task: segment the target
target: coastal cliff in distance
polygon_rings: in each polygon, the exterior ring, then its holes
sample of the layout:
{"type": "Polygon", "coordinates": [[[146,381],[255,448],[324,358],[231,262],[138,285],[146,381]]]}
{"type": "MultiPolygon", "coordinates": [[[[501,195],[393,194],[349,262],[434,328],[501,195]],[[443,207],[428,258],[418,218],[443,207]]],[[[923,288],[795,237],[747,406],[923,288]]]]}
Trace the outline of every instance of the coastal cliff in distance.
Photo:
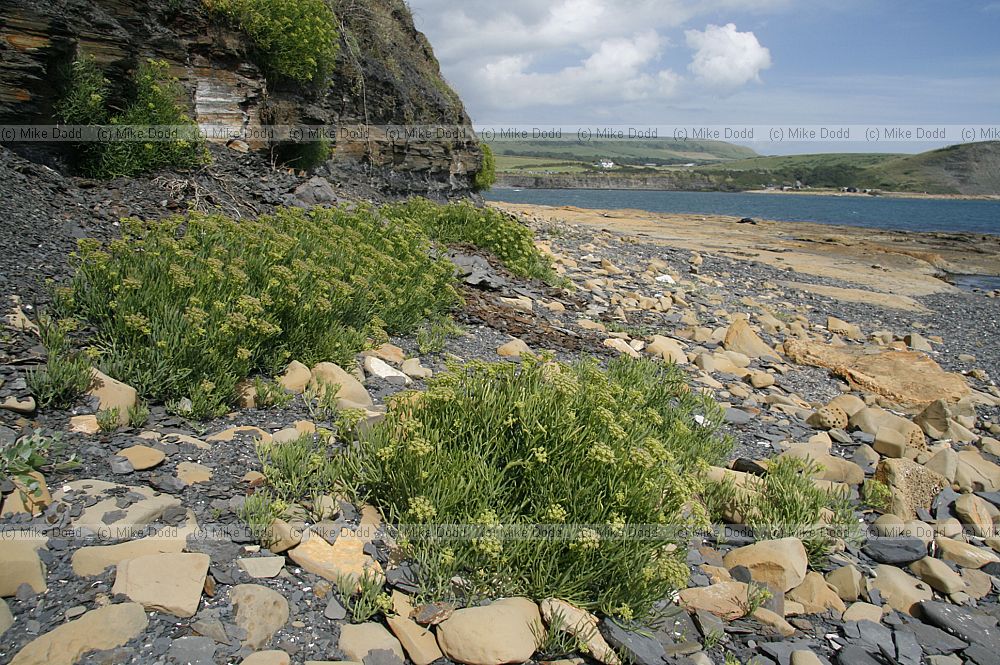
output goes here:
{"type": "Polygon", "coordinates": [[[703,164],[637,167],[627,164],[608,169],[589,163],[587,158],[552,160],[537,166],[517,156],[508,156],[500,164],[498,186],[518,188],[659,190],[664,191],[747,191],[768,188],[796,187],[870,190],[968,196],[1000,196],[1000,141],[956,145],[915,155],[837,153],[767,157],[761,156],[703,164]]]}
{"type": "MultiPolygon", "coordinates": [[[[388,192],[460,194],[472,190],[472,179],[482,163],[482,153],[461,100],[443,79],[429,42],[416,28],[404,0],[331,1],[339,37],[336,59],[322,84],[302,84],[269,76],[254,53],[252,42],[233,23],[209,11],[205,0],[6,0],[0,23],[0,123],[13,125],[54,124],[54,106],[64,89],[70,64],[83,57],[91,58],[115,85],[147,59],[163,60],[184,88],[191,117],[200,125],[231,126],[251,149],[264,151],[275,148],[253,130],[268,124],[317,126],[348,125],[449,125],[469,128],[468,139],[455,141],[391,139],[373,135],[359,140],[334,140],[332,168],[388,192]]],[[[22,143],[8,145],[26,157],[60,168],[60,146],[22,143]]]]}

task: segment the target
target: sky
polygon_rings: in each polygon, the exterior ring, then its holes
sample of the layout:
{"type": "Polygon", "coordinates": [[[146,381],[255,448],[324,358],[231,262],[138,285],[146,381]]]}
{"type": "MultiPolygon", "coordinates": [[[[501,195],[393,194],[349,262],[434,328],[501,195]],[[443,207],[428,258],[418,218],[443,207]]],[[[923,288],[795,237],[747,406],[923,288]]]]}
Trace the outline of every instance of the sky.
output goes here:
{"type": "MultiPolygon", "coordinates": [[[[409,0],[417,26],[429,37],[447,80],[459,92],[476,126],[559,125],[575,130],[578,125],[801,125],[1000,125],[1000,0],[824,0],[463,0],[409,0]]],[[[758,143],[747,143],[764,154],[843,151],[917,152],[953,141],[917,141],[885,143],[758,143]]]]}

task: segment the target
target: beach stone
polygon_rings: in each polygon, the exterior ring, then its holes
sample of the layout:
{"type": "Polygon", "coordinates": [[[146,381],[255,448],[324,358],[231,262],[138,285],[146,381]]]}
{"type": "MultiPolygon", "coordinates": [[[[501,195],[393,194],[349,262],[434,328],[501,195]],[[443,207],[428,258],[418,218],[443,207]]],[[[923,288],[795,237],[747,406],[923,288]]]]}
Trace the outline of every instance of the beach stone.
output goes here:
{"type": "Polygon", "coordinates": [[[497,348],[497,354],[502,357],[513,358],[519,358],[523,355],[533,355],[531,349],[526,343],[519,339],[515,339],[504,344],[497,348]]]}
{"type": "Polygon", "coordinates": [[[987,549],[957,540],[940,536],[934,539],[940,558],[946,561],[951,561],[962,567],[967,568],[979,569],[988,564],[1000,562],[1000,556],[987,549]]]}
{"type": "Polygon", "coordinates": [[[941,450],[935,454],[924,464],[925,468],[929,469],[939,474],[949,483],[954,483],[958,469],[959,461],[958,455],[950,446],[941,450]]]}
{"type": "Polygon", "coordinates": [[[592,614],[565,601],[551,598],[542,601],[540,605],[541,614],[547,625],[552,626],[554,621],[558,619],[563,631],[577,638],[587,645],[589,655],[605,665],[620,665],[621,661],[602,635],[598,629],[599,619],[592,614]]]}
{"type": "Polygon", "coordinates": [[[845,412],[838,407],[824,406],[819,409],[807,419],[807,424],[823,430],[840,429],[844,429],[848,426],[849,418],[845,412]]]}
{"type": "Polygon", "coordinates": [[[938,474],[908,459],[884,459],[879,464],[874,475],[875,479],[885,483],[892,488],[892,512],[907,520],[915,518],[919,509],[929,510],[934,499],[947,484],[946,480],[938,474]]]}
{"type": "Polygon", "coordinates": [[[830,315],[827,320],[827,330],[834,334],[843,335],[853,339],[860,340],[865,338],[860,327],[856,324],[852,324],[830,315]]]}
{"type": "Polygon", "coordinates": [[[217,645],[215,640],[210,637],[198,636],[187,636],[173,640],[167,653],[168,662],[178,665],[215,665],[216,661],[215,656],[217,645]]]}
{"type": "Polygon", "coordinates": [[[937,601],[926,600],[920,604],[923,618],[926,622],[936,626],[962,640],[972,644],[978,644],[992,651],[995,659],[1000,652],[1000,627],[997,626],[995,618],[983,613],[937,601]]]}
{"type": "Polygon", "coordinates": [[[91,386],[86,395],[98,397],[99,403],[99,410],[104,411],[112,409],[118,409],[119,425],[124,426],[128,424],[129,416],[129,409],[134,408],[137,402],[137,391],[130,386],[106,375],[95,368],[91,368],[91,386]]]}
{"type": "MultiPolygon", "coordinates": [[[[32,397],[28,396],[21,400],[12,395],[5,398],[0,404],[0,410],[4,410],[23,415],[30,415],[36,410],[37,406],[36,400],[32,397]]],[[[93,422],[96,424],[96,417],[93,422]]],[[[92,434],[97,432],[88,432],[92,434]]]]}
{"type": "Polygon", "coordinates": [[[279,554],[297,546],[301,541],[303,537],[303,528],[299,525],[294,525],[280,519],[275,519],[270,525],[265,536],[262,539],[262,544],[268,548],[272,553],[279,554]]]}
{"type": "Polygon", "coordinates": [[[982,537],[994,536],[994,523],[987,502],[973,494],[963,494],[955,501],[955,509],[959,517],[965,525],[969,526],[977,536],[982,537]]]}
{"type": "Polygon", "coordinates": [[[789,623],[779,614],[764,607],[759,607],[754,612],[752,616],[760,623],[773,629],[779,635],[783,637],[791,637],[795,632],[795,628],[789,623]]]}
{"type": "Polygon", "coordinates": [[[14,618],[5,600],[0,599],[0,635],[3,635],[14,623],[14,618]]]}
{"type": "Polygon", "coordinates": [[[845,610],[842,618],[845,622],[854,621],[861,621],[865,620],[880,623],[883,613],[882,607],[864,602],[855,602],[845,610]]]}
{"type": "Polygon", "coordinates": [[[982,456],[978,450],[967,448],[958,452],[959,462],[954,481],[962,491],[992,491],[1000,489],[1000,467],[982,456]]]}
{"type": "Polygon", "coordinates": [[[896,565],[907,564],[925,557],[927,553],[927,546],[921,539],[916,538],[896,536],[868,540],[863,548],[863,552],[875,561],[879,563],[896,565]]]}
{"type": "Polygon", "coordinates": [[[509,598],[496,601],[487,606],[466,608],[457,610],[437,627],[438,642],[443,653],[449,660],[470,665],[500,665],[504,663],[521,663],[529,660],[539,645],[542,623],[538,607],[531,600],[524,598],[509,598]]]}
{"type": "Polygon", "coordinates": [[[394,368],[382,359],[374,356],[367,356],[364,360],[364,369],[370,375],[385,381],[396,386],[404,386],[412,383],[412,379],[403,372],[394,368]]]}
{"type": "Polygon", "coordinates": [[[73,665],[87,652],[97,650],[107,650],[122,646],[142,633],[149,623],[142,605],[135,603],[123,603],[107,606],[87,612],[78,619],[60,625],[24,646],[10,661],[10,665],[73,665]]]}
{"type": "Polygon", "coordinates": [[[910,570],[918,577],[929,584],[935,590],[947,595],[965,590],[966,584],[960,575],[941,560],[929,557],[924,558],[909,565],[910,570]]]}
{"type": "Polygon", "coordinates": [[[824,577],[819,572],[811,571],[806,574],[802,583],[787,593],[786,597],[791,600],[802,604],[806,613],[812,614],[821,613],[828,609],[832,609],[842,613],[846,608],[837,591],[825,581],[824,577]]]}
{"type": "Polygon", "coordinates": [[[881,426],[877,431],[875,435],[874,449],[881,455],[892,458],[904,458],[907,445],[907,440],[901,433],[896,430],[886,426],[881,426]]]}
{"type": "Polygon", "coordinates": [[[434,633],[430,630],[419,625],[412,619],[400,616],[390,616],[386,619],[390,629],[399,641],[412,662],[416,665],[427,665],[443,657],[442,653],[437,643],[434,633]]]}
{"type": "Polygon", "coordinates": [[[24,514],[36,516],[40,515],[44,509],[52,503],[52,497],[44,477],[40,472],[32,471],[25,475],[32,480],[26,481],[24,477],[13,476],[9,479],[15,489],[7,495],[0,508],[0,516],[5,517],[18,514],[24,514]],[[32,483],[37,486],[32,488],[32,483]]]}
{"type": "Polygon", "coordinates": [[[858,568],[852,564],[838,568],[828,573],[825,577],[826,582],[834,588],[841,600],[846,601],[857,601],[865,589],[865,582],[864,577],[858,568]]]}
{"type": "Polygon", "coordinates": [[[761,357],[778,359],[778,354],[761,339],[752,329],[745,319],[740,318],[733,321],[727,329],[723,343],[725,349],[743,354],[751,358],[761,358],[761,357]]]}
{"type": "Polygon", "coordinates": [[[893,566],[881,564],[875,567],[874,571],[875,577],[869,580],[869,589],[876,589],[883,599],[895,610],[911,615],[918,610],[919,603],[925,600],[929,600],[933,597],[933,593],[927,584],[911,576],[902,570],[893,566]]]}
{"type": "Polygon", "coordinates": [[[285,389],[295,394],[300,394],[304,392],[312,378],[312,373],[308,367],[298,361],[293,360],[288,365],[283,375],[276,380],[285,389]]]}
{"type": "Polygon", "coordinates": [[[961,568],[960,573],[961,579],[966,585],[964,590],[972,599],[979,600],[993,592],[992,581],[992,576],[981,570],[968,568],[961,568]]]}
{"type": "Polygon", "coordinates": [[[176,477],[185,485],[188,486],[200,483],[207,483],[212,479],[213,475],[212,469],[199,463],[184,461],[177,465],[176,477]]]}
{"type": "Polygon", "coordinates": [[[385,650],[395,654],[401,662],[405,660],[404,652],[400,643],[385,627],[377,623],[362,623],[360,624],[346,624],[341,626],[338,647],[350,661],[361,663],[374,651],[385,650]]]}
{"type": "Polygon", "coordinates": [[[43,541],[23,539],[14,539],[10,540],[0,540],[0,597],[10,597],[16,595],[19,587],[23,584],[27,584],[37,593],[42,593],[46,591],[46,569],[37,551],[42,545],[43,541]]]}
{"type": "Polygon", "coordinates": [[[663,645],[652,636],[628,630],[615,621],[606,618],[601,625],[604,634],[608,641],[622,656],[625,661],[639,665],[661,665],[666,655],[663,645]]]}
{"type": "Polygon", "coordinates": [[[733,580],[726,580],[704,587],[692,587],[679,591],[680,604],[689,610],[704,611],[728,620],[732,620],[744,616],[746,611],[746,602],[749,592],[749,586],[745,583],[733,580]]]}
{"type": "Polygon", "coordinates": [[[737,566],[743,566],[750,570],[754,580],[774,587],[784,593],[799,585],[805,578],[808,562],[806,551],[800,540],[795,538],[785,538],[780,540],[762,541],[732,551],[724,557],[725,566],[730,570],[737,566]]]}
{"type": "Polygon", "coordinates": [[[287,600],[278,592],[263,586],[254,584],[242,584],[233,588],[230,594],[230,600],[236,608],[235,623],[247,633],[241,644],[254,650],[259,649],[270,640],[273,635],[285,625],[289,617],[289,606],[287,600]]]}
{"type": "Polygon", "coordinates": [[[338,407],[345,408],[364,409],[373,405],[373,400],[363,384],[355,376],[333,363],[327,362],[322,362],[313,367],[311,371],[312,375],[308,387],[319,395],[325,394],[326,386],[339,386],[336,393],[338,407]]]}
{"type": "Polygon", "coordinates": [[[647,353],[678,365],[685,365],[689,362],[687,356],[680,343],[673,339],[658,335],[654,335],[651,341],[645,349],[647,353]]]}
{"type": "MultiPolygon", "coordinates": [[[[936,400],[924,408],[913,420],[930,438],[937,440],[943,440],[948,439],[965,443],[975,441],[977,436],[957,420],[961,417],[961,411],[959,407],[948,403],[942,400],[936,400]]],[[[975,418],[975,413],[973,409],[971,419],[966,421],[971,424],[975,418]]]]}
{"type": "Polygon", "coordinates": [[[832,407],[836,407],[844,411],[850,419],[859,412],[867,407],[866,403],[860,398],[855,395],[849,394],[839,395],[828,402],[827,406],[832,407]]]}
{"type": "Polygon", "coordinates": [[[111,592],[124,594],[134,601],[140,603],[148,610],[162,611],[181,618],[192,617],[197,611],[211,558],[207,554],[195,553],[160,553],[120,561],[117,566],[115,582],[111,592]]]}
{"type": "Polygon", "coordinates": [[[241,661],[241,665],[290,665],[291,659],[289,655],[285,651],[277,650],[267,650],[252,653],[241,661]]]}
{"type": "Polygon", "coordinates": [[[70,417],[69,430],[72,433],[79,433],[87,435],[94,435],[100,433],[101,429],[98,423],[96,415],[88,414],[70,417]]]}
{"type": "Polygon", "coordinates": [[[385,343],[366,353],[375,356],[386,362],[396,365],[401,365],[405,359],[405,352],[399,347],[390,343],[385,343]]]}
{"type": "Polygon", "coordinates": [[[790,665],[825,665],[818,656],[811,651],[807,650],[799,650],[791,652],[790,661],[790,665]]]}
{"type": "Polygon", "coordinates": [[[427,379],[433,377],[433,371],[426,367],[422,366],[421,361],[417,358],[411,358],[403,361],[401,367],[402,371],[408,376],[414,379],[427,379]]]}
{"type": "Polygon", "coordinates": [[[122,561],[151,555],[167,553],[181,553],[185,547],[187,534],[194,532],[195,527],[180,527],[175,532],[171,530],[163,531],[164,535],[156,534],[140,539],[107,546],[87,546],[74,551],[71,561],[72,567],[75,574],[83,577],[99,575],[109,567],[118,565],[122,561]]]}
{"type": "MultiPolygon", "coordinates": [[[[336,583],[341,576],[348,576],[358,581],[367,572],[381,576],[383,572],[380,564],[364,551],[365,541],[359,538],[341,534],[331,546],[323,537],[307,530],[298,546],[288,551],[288,556],[305,570],[336,583]]],[[[354,590],[340,590],[346,592],[354,590]]]]}
{"type": "Polygon", "coordinates": [[[237,559],[237,565],[252,578],[271,578],[275,577],[283,570],[285,562],[284,557],[250,557],[237,559]]]}
{"type": "Polygon", "coordinates": [[[605,347],[615,350],[624,355],[626,355],[632,358],[639,359],[641,356],[629,343],[622,339],[614,338],[605,339],[603,343],[605,347]]]}
{"type": "Polygon", "coordinates": [[[134,470],[139,471],[152,468],[163,462],[165,458],[165,453],[158,449],[142,445],[134,445],[124,449],[119,450],[117,454],[126,458],[132,466],[134,470]]]}

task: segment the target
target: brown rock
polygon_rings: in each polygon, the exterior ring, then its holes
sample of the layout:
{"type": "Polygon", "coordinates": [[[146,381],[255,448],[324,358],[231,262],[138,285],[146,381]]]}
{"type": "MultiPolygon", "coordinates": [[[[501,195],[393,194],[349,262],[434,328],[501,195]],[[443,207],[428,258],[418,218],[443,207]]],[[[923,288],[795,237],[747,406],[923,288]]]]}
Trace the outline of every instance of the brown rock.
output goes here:
{"type": "Polygon", "coordinates": [[[519,358],[523,355],[533,355],[531,349],[526,343],[519,339],[515,339],[504,344],[497,348],[497,354],[502,357],[519,358]]]}
{"type": "Polygon", "coordinates": [[[691,610],[703,610],[717,615],[727,620],[731,620],[744,616],[748,608],[750,588],[747,584],[735,581],[724,581],[705,587],[692,587],[680,591],[679,595],[680,605],[691,610]]]}
{"type": "Polygon", "coordinates": [[[411,619],[400,616],[391,616],[386,619],[389,627],[401,644],[412,662],[416,665],[427,665],[443,657],[433,632],[419,625],[411,619]]]}
{"type": "Polygon", "coordinates": [[[907,520],[915,518],[917,508],[929,509],[933,500],[948,483],[940,475],[908,459],[885,459],[876,467],[875,479],[885,483],[892,488],[892,512],[907,520]]]}
{"type": "Polygon", "coordinates": [[[334,363],[325,362],[318,364],[312,368],[312,378],[308,386],[318,394],[322,395],[325,391],[327,386],[340,386],[336,393],[338,406],[342,408],[359,408],[363,409],[373,405],[373,400],[364,386],[357,378],[334,363]]]}
{"type": "Polygon", "coordinates": [[[182,618],[191,617],[197,612],[210,561],[209,555],[198,553],[160,553],[120,561],[117,566],[115,581],[112,592],[125,594],[132,600],[143,605],[146,609],[165,612],[182,618]]]}
{"type": "Polygon", "coordinates": [[[106,375],[95,368],[91,370],[92,384],[87,395],[99,397],[99,410],[103,411],[113,409],[118,409],[119,419],[119,425],[124,426],[128,424],[128,410],[136,406],[137,400],[137,393],[135,389],[106,375]]]}
{"type": "Polygon", "coordinates": [[[864,590],[865,586],[864,577],[855,565],[846,565],[832,571],[826,575],[826,581],[837,593],[841,600],[848,601],[856,601],[864,590]]]}
{"type": "Polygon", "coordinates": [[[727,568],[731,569],[737,566],[744,566],[750,570],[754,580],[772,586],[784,593],[801,584],[806,575],[808,560],[805,549],[800,540],[795,538],[785,538],[779,540],[761,541],[732,551],[725,556],[724,561],[727,568]]]}
{"type": "Polygon", "coordinates": [[[761,623],[772,628],[775,632],[783,637],[789,637],[793,635],[795,631],[794,627],[786,621],[783,617],[772,611],[761,606],[755,610],[752,616],[761,623]]]}
{"type": "Polygon", "coordinates": [[[562,631],[577,638],[587,645],[589,655],[605,665],[620,665],[621,661],[598,630],[598,619],[593,614],[564,601],[550,598],[542,601],[540,605],[542,616],[550,629],[556,621],[561,627],[562,631]]]}
{"type": "Polygon", "coordinates": [[[951,561],[962,567],[967,568],[979,569],[989,563],[1000,562],[1000,557],[992,551],[967,543],[938,535],[935,541],[939,556],[946,561],[951,561]]]}
{"type": "Polygon", "coordinates": [[[118,454],[128,459],[132,466],[136,471],[140,471],[154,467],[163,462],[165,455],[161,450],[142,445],[134,445],[118,451],[118,454]]]}
{"type": "Polygon", "coordinates": [[[303,364],[294,360],[288,365],[284,374],[276,380],[285,389],[295,394],[301,394],[309,384],[312,378],[312,372],[303,364]]]}
{"type": "Polygon", "coordinates": [[[243,645],[252,649],[260,649],[289,619],[289,605],[281,594],[269,588],[254,584],[243,584],[235,586],[230,595],[230,600],[236,608],[236,624],[247,632],[246,637],[243,641],[243,645]]]}
{"type": "Polygon", "coordinates": [[[195,484],[208,482],[213,478],[213,473],[210,468],[198,463],[185,461],[178,464],[176,474],[178,479],[186,485],[190,486],[195,484]]]}
{"type": "Polygon", "coordinates": [[[875,578],[869,581],[869,587],[877,589],[883,598],[893,609],[913,616],[920,602],[932,599],[933,593],[928,585],[909,575],[900,569],[889,565],[879,565],[874,568],[875,578]]]}
{"type": "Polygon", "coordinates": [[[46,591],[46,569],[37,552],[45,541],[21,539],[14,534],[15,538],[10,540],[0,540],[0,597],[7,597],[14,596],[20,584],[27,584],[37,593],[42,593],[46,591]]]}
{"type": "Polygon", "coordinates": [[[124,560],[165,553],[181,553],[185,546],[187,534],[194,532],[194,527],[184,527],[175,532],[169,529],[164,531],[164,535],[154,535],[136,540],[107,546],[89,546],[80,548],[74,552],[71,561],[74,573],[83,577],[98,575],[108,568],[117,565],[124,560]]]}
{"type": "Polygon", "coordinates": [[[986,502],[975,494],[963,494],[955,501],[955,510],[964,524],[972,528],[973,532],[980,537],[990,537],[995,535],[993,520],[986,502]]]}
{"type": "Polygon", "coordinates": [[[269,650],[265,651],[260,651],[252,653],[241,661],[241,665],[290,665],[291,661],[290,657],[286,652],[279,650],[269,650]]]}
{"type": "Polygon", "coordinates": [[[728,350],[735,351],[752,358],[768,357],[778,359],[778,353],[768,346],[752,329],[746,319],[736,319],[727,329],[723,345],[728,350]]]}
{"type": "Polygon", "coordinates": [[[670,338],[658,335],[654,335],[651,342],[646,348],[646,352],[663,360],[672,362],[678,365],[684,365],[688,364],[688,358],[679,342],[670,338]]]}
{"type": "Polygon", "coordinates": [[[850,621],[858,621],[867,620],[875,623],[879,623],[883,615],[883,608],[869,603],[861,602],[855,602],[845,611],[842,618],[845,622],[850,621]]]}
{"type": "Polygon", "coordinates": [[[784,345],[785,353],[793,362],[827,368],[836,375],[845,379],[855,388],[869,391],[903,405],[924,405],[941,398],[949,402],[956,401],[969,394],[969,389],[962,375],[944,372],[939,365],[923,353],[908,351],[884,351],[873,354],[867,348],[858,346],[840,347],[794,339],[787,339],[784,345]]]}
{"type": "Polygon", "coordinates": [[[10,480],[15,489],[4,500],[0,512],[0,516],[5,517],[21,513],[36,516],[40,515],[44,509],[52,503],[52,498],[43,475],[35,470],[23,476],[11,476],[10,480]]]}
{"type": "Polygon", "coordinates": [[[966,585],[959,574],[954,571],[941,560],[929,557],[911,563],[909,567],[914,574],[936,590],[947,595],[965,590],[966,585]]]}
{"type": "Polygon", "coordinates": [[[806,613],[821,613],[828,609],[833,609],[842,613],[846,608],[836,589],[827,583],[820,573],[811,571],[807,573],[802,583],[786,594],[787,598],[802,604],[806,613]]]}
{"type": "Polygon", "coordinates": [[[11,665],[73,665],[87,652],[97,650],[107,650],[122,646],[142,633],[149,623],[142,606],[136,603],[122,603],[88,611],[78,619],[61,625],[30,642],[17,653],[11,661],[11,665]]]}
{"type": "Polygon", "coordinates": [[[371,651],[380,650],[387,650],[397,655],[402,662],[405,658],[401,643],[379,623],[363,623],[361,624],[348,624],[341,626],[338,648],[350,660],[361,664],[371,651]]]}
{"type": "Polygon", "coordinates": [[[500,665],[506,663],[523,663],[530,659],[538,646],[543,627],[537,604],[526,598],[510,598],[496,601],[486,607],[473,607],[456,610],[452,616],[437,626],[438,641],[444,655],[452,661],[471,665],[500,665]]]}
{"type": "Polygon", "coordinates": [[[383,572],[378,562],[364,552],[365,539],[342,535],[331,546],[324,538],[307,531],[298,546],[288,552],[288,556],[305,570],[336,583],[341,576],[349,576],[356,580],[367,573],[381,576],[383,572]]]}

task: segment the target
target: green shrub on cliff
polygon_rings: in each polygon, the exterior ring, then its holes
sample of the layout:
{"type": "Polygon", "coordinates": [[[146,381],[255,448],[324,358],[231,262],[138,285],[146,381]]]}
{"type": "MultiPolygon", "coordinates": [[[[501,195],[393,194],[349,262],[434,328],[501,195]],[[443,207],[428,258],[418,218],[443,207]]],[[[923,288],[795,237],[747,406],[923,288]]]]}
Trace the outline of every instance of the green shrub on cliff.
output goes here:
{"type": "Polygon", "coordinates": [[[455,578],[464,580],[460,601],[473,602],[479,597],[527,595],[536,599],[557,597],[627,619],[647,616],[652,604],[686,583],[685,547],[674,548],[676,534],[656,528],[702,522],[684,512],[698,488],[695,472],[705,463],[719,463],[731,444],[716,433],[722,415],[712,400],[687,389],[682,374],[673,366],[646,360],[615,359],[604,372],[593,360],[564,364],[533,357],[517,364],[476,362],[454,367],[430,380],[428,391],[404,393],[394,398],[386,418],[344,454],[341,473],[346,489],[356,484],[363,497],[378,506],[390,522],[399,526],[398,543],[417,565],[426,594],[448,600],[456,594],[455,578]],[[467,532],[435,535],[431,525],[457,525],[467,532]]]}
{"type": "Polygon", "coordinates": [[[322,81],[333,69],[339,49],[339,31],[337,18],[326,0],[202,0],[211,11],[228,17],[252,40],[256,54],[264,68],[273,74],[302,83],[322,81]]]}
{"type": "Polygon", "coordinates": [[[309,364],[322,360],[350,364],[369,338],[414,331],[425,319],[444,313],[457,302],[450,263],[430,257],[428,239],[419,228],[403,219],[385,220],[368,208],[349,211],[338,209],[287,209],[253,220],[195,213],[154,222],[126,220],[121,238],[103,246],[95,240],[82,240],[74,257],[75,275],[68,288],[60,292],[62,308],[87,320],[97,331],[95,342],[102,363],[112,375],[136,387],[142,394],[165,400],[191,398],[196,416],[217,415],[235,400],[237,382],[256,372],[272,375],[293,358],[309,364]]]}
{"type": "Polygon", "coordinates": [[[122,140],[85,143],[77,146],[80,170],[91,176],[101,178],[127,177],[164,168],[193,168],[205,162],[207,154],[197,134],[197,127],[179,102],[184,93],[176,78],[169,76],[167,62],[150,60],[142,63],[126,88],[127,105],[117,113],[110,112],[110,84],[93,60],[85,57],[73,63],[65,92],[55,108],[57,120],[72,125],[93,125],[132,126],[141,131],[150,127],[178,128],[182,131],[190,131],[195,136],[164,140],[138,140],[126,134],[122,140]]]}
{"type": "Polygon", "coordinates": [[[446,244],[457,244],[468,243],[492,252],[512,273],[524,277],[530,277],[552,282],[556,277],[549,260],[536,248],[531,230],[509,215],[489,207],[478,208],[466,202],[439,205],[422,198],[414,198],[404,202],[383,207],[383,212],[393,218],[413,220],[433,239],[446,244]]]}
{"type": "Polygon", "coordinates": [[[481,143],[482,159],[481,166],[474,179],[474,188],[476,192],[489,190],[496,183],[496,164],[494,155],[490,146],[485,143],[481,143]]]}

